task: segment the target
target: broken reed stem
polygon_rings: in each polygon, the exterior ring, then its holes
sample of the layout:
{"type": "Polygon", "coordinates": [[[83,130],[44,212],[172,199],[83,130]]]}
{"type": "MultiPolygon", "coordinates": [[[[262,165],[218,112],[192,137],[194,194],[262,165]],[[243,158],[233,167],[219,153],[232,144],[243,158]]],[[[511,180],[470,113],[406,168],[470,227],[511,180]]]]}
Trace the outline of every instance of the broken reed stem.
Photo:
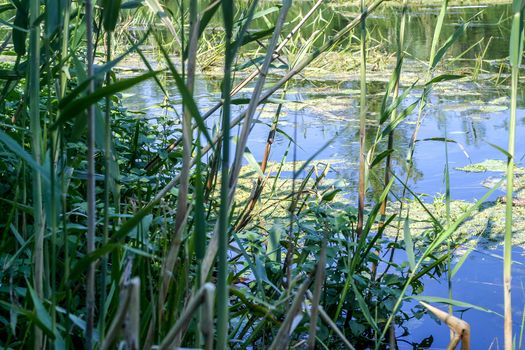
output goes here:
{"type": "Polygon", "coordinates": [[[461,350],[470,350],[470,326],[467,322],[452,315],[446,312],[424,302],[420,301],[420,305],[421,304],[435,315],[439,319],[447,325],[454,334],[454,336],[451,341],[447,347],[447,349],[452,350],[456,347],[460,340],[461,342],[461,350]]]}
{"type": "Polygon", "coordinates": [[[274,339],[270,348],[270,350],[275,350],[286,349],[288,345],[291,334],[290,333],[290,328],[293,320],[297,314],[299,312],[307,291],[312,279],[309,276],[303,283],[300,287],[298,291],[296,292],[294,300],[287,313],[285,319],[281,325],[277,334],[274,339]]]}
{"type": "Polygon", "coordinates": [[[202,330],[206,343],[206,350],[210,350],[213,349],[213,307],[215,290],[215,286],[211,283],[205,283],[189,302],[174,326],[170,330],[158,348],[160,350],[167,350],[173,348],[173,343],[180,334],[184,328],[194,316],[195,312],[199,306],[204,304],[206,309],[203,315],[203,319],[202,323],[204,326],[202,330]]]}
{"type": "MultiPolygon", "coordinates": [[[[347,349],[351,350],[355,350],[355,349],[335,323],[326,312],[323,307],[319,304],[318,310],[322,320],[329,326],[340,339],[343,343],[347,349]]],[[[307,291],[307,298],[310,300],[314,299],[313,298],[313,294],[309,291],[307,291]]]]}
{"type": "Polygon", "coordinates": [[[112,322],[105,338],[101,345],[100,350],[106,350],[111,349],[116,340],[123,330],[126,347],[126,349],[139,349],[139,340],[138,336],[140,331],[140,279],[136,277],[121,286],[121,302],[112,322]]]}

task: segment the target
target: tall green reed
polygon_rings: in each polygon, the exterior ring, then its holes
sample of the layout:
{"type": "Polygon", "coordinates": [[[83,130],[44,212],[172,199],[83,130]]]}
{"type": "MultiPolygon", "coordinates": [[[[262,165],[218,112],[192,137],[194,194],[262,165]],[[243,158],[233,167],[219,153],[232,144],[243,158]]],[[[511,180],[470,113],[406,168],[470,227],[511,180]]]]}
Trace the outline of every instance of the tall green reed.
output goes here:
{"type": "Polygon", "coordinates": [[[233,21],[234,5],[232,0],[222,1],[223,22],[225,30],[225,51],[224,74],[222,85],[222,97],[223,101],[222,116],[222,145],[221,168],[220,207],[218,222],[218,259],[217,268],[218,272],[217,283],[217,339],[216,343],[217,349],[222,350],[227,348],[229,322],[228,305],[229,304],[228,281],[229,270],[228,261],[229,227],[228,229],[229,207],[229,182],[230,156],[231,96],[230,98],[232,68],[234,56],[232,38],[233,40],[233,21]]]}
{"type": "Polygon", "coordinates": [[[513,346],[512,313],[511,284],[512,270],[512,249],[513,205],[513,193],[515,154],[515,143],[518,87],[519,73],[523,52],[523,45],[524,15],[525,1],[521,0],[514,0],[512,4],[512,9],[513,13],[509,55],[511,67],[511,113],[509,123],[508,153],[506,179],[506,200],[505,223],[504,252],[504,270],[503,274],[504,284],[504,344],[506,350],[511,350],[513,346]]]}
{"type": "Polygon", "coordinates": [[[366,143],[366,124],[367,110],[366,103],[367,99],[366,72],[366,45],[367,33],[366,20],[367,10],[365,4],[365,0],[361,0],[360,7],[362,18],[360,29],[360,107],[359,130],[359,170],[358,193],[358,212],[357,233],[360,237],[363,229],[364,217],[365,198],[366,192],[366,151],[365,147],[366,143]]]}
{"type": "MultiPolygon", "coordinates": [[[[42,138],[40,110],[40,26],[37,20],[40,15],[40,3],[36,0],[31,0],[29,3],[30,45],[29,50],[30,62],[28,91],[29,89],[29,111],[32,146],[34,160],[39,166],[42,162],[43,153],[42,150],[42,138]]],[[[32,181],[33,195],[33,212],[34,210],[33,235],[35,244],[33,254],[33,282],[37,297],[44,298],[44,245],[45,221],[43,209],[42,186],[42,181],[40,171],[34,168],[32,181]]],[[[41,349],[44,341],[43,334],[40,328],[35,325],[34,334],[34,349],[41,349]]]]}
{"type": "MultiPolygon", "coordinates": [[[[95,134],[96,130],[94,105],[90,105],[87,109],[87,123],[88,127],[87,144],[87,245],[86,250],[88,254],[95,250],[96,228],[96,198],[95,169],[95,134]]],[[[91,350],[94,346],[95,310],[96,287],[95,274],[95,262],[92,262],[89,267],[86,288],[86,309],[87,313],[86,322],[86,349],[91,350]]],[[[87,76],[90,80],[87,89],[88,94],[94,93],[95,89],[93,78],[94,73],[93,65],[94,53],[93,20],[93,5],[91,0],[86,0],[85,5],[86,45],[86,60],[87,76]]]]}

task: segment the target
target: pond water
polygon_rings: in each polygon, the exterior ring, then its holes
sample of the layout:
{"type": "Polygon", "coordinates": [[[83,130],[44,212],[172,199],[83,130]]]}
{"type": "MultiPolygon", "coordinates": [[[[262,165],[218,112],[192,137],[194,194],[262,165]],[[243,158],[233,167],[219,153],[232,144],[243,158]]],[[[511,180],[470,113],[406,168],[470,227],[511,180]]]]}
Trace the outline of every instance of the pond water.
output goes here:
{"type": "MultiPolygon", "coordinates": [[[[466,33],[451,49],[451,55],[457,56],[479,41],[481,45],[474,48],[454,63],[455,71],[474,66],[477,58],[489,43],[484,55],[483,70],[477,80],[461,81],[443,85],[435,90],[426,109],[418,139],[445,138],[457,141],[448,145],[452,199],[472,201],[483,196],[488,189],[481,183],[490,176],[501,176],[501,173],[467,173],[454,168],[491,159],[505,159],[503,154],[490,144],[506,149],[509,97],[508,80],[496,85],[495,76],[499,69],[499,61],[507,56],[508,48],[510,5],[451,7],[446,22],[443,37],[451,35],[460,21],[475,18],[466,33]]],[[[290,103],[286,103],[279,127],[283,132],[295,138],[297,148],[295,156],[296,160],[307,160],[329,140],[336,137],[333,143],[317,155],[318,160],[338,160],[333,177],[341,180],[351,188],[355,188],[357,181],[359,93],[359,80],[354,76],[331,75],[326,78],[297,78],[290,87],[285,97],[290,103]]],[[[480,248],[471,254],[454,279],[454,299],[488,308],[497,313],[503,313],[502,277],[502,249],[487,250],[480,248]]],[[[418,142],[415,155],[414,171],[409,181],[411,188],[420,193],[429,194],[429,200],[444,191],[445,143],[433,141],[418,142]]],[[[439,8],[430,6],[412,7],[409,12],[407,58],[403,70],[420,75],[425,69],[421,61],[427,59],[435,23],[439,8]]],[[[503,319],[497,315],[475,310],[469,310],[458,314],[471,324],[472,349],[496,349],[503,344],[503,319]]],[[[432,335],[433,339],[432,349],[446,348],[449,332],[446,326],[437,324],[430,316],[409,323],[410,335],[398,345],[403,349],[411,349],[413,345],[432,335]]],[[[523,281],[525,274],[525,259],[522,249],[516,248],[514,253],[513,302],[515,332],[519,335],[525,292],[523,281]]],[[[399,14],[399,7],[388,7],[372,15],[370,33],[377,40],[390,40],[394,53],[395,24],[399,14]]],[[[257,160],[261,159],[275,105],[270,104],[264,108],[260,116],[261,123],[255,124],[248,147],[257,160]]],[[[153,81],[147,81],[128,93],[127,102],[141,109],[161,103],[163,96],[153,81]]],[[[385,85],[392,68],[381,74],[371,73],[368,84],[369,95],[370,125],[377,115],[385,85]]],[[[198,82],[196,92],[202,112],[218,101],[218,81],[202,77],[198,82]]],[[[398,169],[402,166],[408,143],[413,131],[416,115],[412,115],[396,132],[395,157],[398,169]]],[[[324,17],[333,19],[327,25],[334,30],[343,27],[353,16],[355,9],[346,7],[325,8],[324,17]]],[[[520,93],[516,150],[519,161],[525,154],[525,119],[523,89],[520,93]]],[[[270,159],[279,161],[290,146],[289,162],[293,157],[293,148],[285,136],[278,134],[270,159]]],[[[446,281],[428,280],[423,295],[447,297],[446,281]]],[[[159,108],[151,108],[149,114],[153,124],[157,121],[155,115],[162,113],[159,108]]],[[[406,103],[408,105],[421,94],[421,89],[415,89],[406,103]]],[[[372,179],[370,197],[382,189],[372,179]]],[[[312,2],[304,1],[302,13],[306,12],[312,2]]],[[[377,127],[369,126],[368,133],[374,135],[377,127]]],[[[491,199],[504,194],[497,190],[491,199]]],[[[208,124],[212,126],[215,119],[211,118],[208,124]]]]}

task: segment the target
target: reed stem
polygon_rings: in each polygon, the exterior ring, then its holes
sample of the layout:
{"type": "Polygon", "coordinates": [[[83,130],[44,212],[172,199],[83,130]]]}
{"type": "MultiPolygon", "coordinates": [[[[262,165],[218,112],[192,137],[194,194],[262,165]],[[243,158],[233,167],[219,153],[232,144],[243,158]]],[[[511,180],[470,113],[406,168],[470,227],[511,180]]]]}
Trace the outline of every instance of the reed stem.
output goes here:
{"type": "Polygon", "coordinates": [[[227,348],[229,321],[229,305],[228,276],[229,272],[228,259],[228,253],[229,235],[228,222],[230,209],[229,204],[229,184],[230,154],[231,96],[233,53],[234,48],[232,44],[232,31],[234,7],[233,1],[222,1],[223,18],[226,36],[225,37],[225,56],[223,86],[222,95],[223,103],[221,128],[222,132],[221,180],[220,193],[220,205],[218,223],[218,259],[217,268],[218,272],[217,285],[217,335],[216,348],[219,350],[226,350],[227,348]]]}
{"type": "Polygon", "coordinates": [[[512,255],[513,205],[513,195],[515,143],[516,129],[519,71],[522,60],[523,50],[524,10],[525,4],[525,0],[514,0],[512,5],[513,15],[510,42],[509,56],[512,71],[511,74],[511,109],[508,132],[508,150],[506,180],[506,200],[505,223],[504,248],[504,269],[503,273],[504,285],[504,342],[505,350],[509,350],[513,349],[512,310],[511,285],[512,273],[512,255]]]}
{"type": "MultiPolygon", "coordinates": [[[[96,220],[96,202],[95,193],[96,189],[95,178],[95,114],[94,105],[90,105],[87,110],[87,122],[88,126],[87,145],[87,226],[87,255],[95,250],[96,220]]],[[[86,293],[86,349],[91,350],[94,346],[94,323],[95,301],[95,262],[91,262],[89,267],[87,280],[86,293]]],[[[93,32],[93,5],[91,0],[85,0],[86,41],[86,63],[88,79],[93,76],[93,57],[94,53],[93,32]]],[[[94,93],[94,81],[91,79],[88,86],[88,93],[94,93]]]]}
{"type": "MultiPolygon", "coordinates": [[[[40,15],[40,0],[30,0],[29,5],[30,40],[29,58],[30,62],[29,67],[29,109],[30,125],[32,137],[32,147],[34,160],[38,164],[42,164],[42,136],[40,116],[40,27],[37,20],[40,15]]],[[[33,207],[34,213],[33,232],[35,245],[33,254],[34,274],[34,289],[39,299],[43,299],[44,295],[43,291],[44,253],[44,244],[45,222],[43,210],[42,183],[41,175],[37,169],[33,169],[33,207]]],[[[34,332],[34,346],[35,350],[39,350],[43,347],[44,341],[43,334],[40,328],[35,325],[34,332]]]]}
{"type": "Polygon", "coordinates": [[[366,20],[367,10],[365,4],[365,0],[361,0],[361,14],[362,18],[361,22],[360,45],[361,49],[360,84],[360,112],[359,135],[359,170],[358,193],[358,211],[357,234],[359,238],[363,231],[366,182],[366,118],[367,114],[366,97],[367,92],[366,81],[366,20]]]}

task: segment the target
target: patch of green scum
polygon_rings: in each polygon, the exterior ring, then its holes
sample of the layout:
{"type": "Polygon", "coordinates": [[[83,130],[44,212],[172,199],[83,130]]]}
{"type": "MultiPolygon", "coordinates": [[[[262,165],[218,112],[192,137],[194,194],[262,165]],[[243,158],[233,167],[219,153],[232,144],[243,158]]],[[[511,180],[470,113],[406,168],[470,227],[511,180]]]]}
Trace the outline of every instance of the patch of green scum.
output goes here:
{"type": "Polygon", "coordinates": [[[0,69],[12,69],[14,65],[13,66],[13,62],[10,62],[1,60],[1,55],[0,58],[0,69]]]}
{"type": "MultiPolygon", "coordinates": [[[[518,168],[522,172],[515,175],[514,180],[514,197],[519,198],[525,198],[525,177],[523,173],[523,168],[518,168]]],[[[504,179],[505,175],[501,175],[500,177],[496,176],[486,178],[488,179],[483,180],[481,184],[485,187],[489,189],[495,186],[503,179],[504,179]]],[[[506,187],[506,182],[505,179],[500,186],[501,191],[505,191],[506,187]]]]}
{"type": "MultiPolygon", "coordinates": [[[[467,246],[475,244],[480,241],[482,245],[488,248],[499,244],[503,241],[505,229],[505,210],[506,206],[501,199],[485,202],[466,219],[462,223],[450,238],[454,243],[467,246]]],[[[430,212],[446,229],[446,207],[444,197],[437,195],[431,203],[425,203],[425,208],[418,201],[411,201],[405,204],[403,215],[406,215],[407,209],[410,214],[409,220],[411,233],[416,239],[426,235],[435,235],[439,233],[434,222],[428,212],[430,212]]],[[[513,244],[525,247],[525,206],[519,204],[513,206],[513,244]]],[[[450,203],[450,222],[454,223],[464,215],[475,203],[457,200],[450,203]]],[[[525,199],[525,182],[524,169],[519,167],[521,174],[516,176],[514,186],[515,197],[519,203],[525,199]]],[[[501,161],[489,160],[474,169],[498,169],[490,171],[503,171],[505,163],[501,161]]],[[[403,235],[403,225],[400,226],[401,233],[397,229],[397,220],[385,231],[387,236],[394,237],[403,235]]],[[[389,208],[390,214],[399,213],[399,203],[392,203],[389,208]]],[[[491,188],[498,182],[494,180],[489,187],[491,188]]]]}
{"type": "MultiPolygon", "coordinates": [[[[316,166],[319,171],[323,171],[325,166],[329,166],[331,170],[337,170],[345,168],[356,165],[355,163],[353,164],[344,159],[328,159],[324,160],[316,160],[310,163],[306,168],[308,171],[312,166],[316,166]]],[[[286,172],[290,172],[299,169],[305,165],[306,161],[296,161],[295,163],[291,161],[283,163],[280,171],[286,172]]],[[[277,171],[281,165],[279,162],[270,161],[267,166],[269,170],[273,172],[277,171]]]]}
{"type": "MultiPolygon", "coordinates": [[[[479,163],[470,164],[463,167],[459,167],[454,169],[460,171],[477,173],[484,172],[505,172],[507,167],[506,161],[493,159],[489,159],[483,161],[479,163]]],[[[519,167],[515,167],[515,174],[525,174],[525,168],[519,167]]]]}
{"type": "MultiPolygon", "coordinates": [[[[481,244],[487,246],[497,245],[503,241],[505,229],[505,204],[498,200],[486,202],[477,210],[476,210],[461,224],[451,237],[452,241],[458,244],[473,244],[473,242],[480,240],[481,244]]],[[[410,231],[416,242],[424,235],[435,235],[439,233],[428,213],[418,202],[410,202],[408,206],[410,213],[410,231]]],[[[513,211],[513,245],[517,245],[525,247],[525,207],[519,206],[514,206],[513,211]]],[[[427,209],[439,220],[444,227],[446,227],[445,205],[444,200],[437,199],[432,203],[425,204],[427,209]]],[[[474,203],[463,201],[451,201],[451,222],[458,220],[474,203]]],[[[394,220],[394,224],[387,228],[385,232],[389,237],[394,237],[398,234],[397,227],[394,220]]],[[[401,228],[400,236],[402,237],[403,233],[403,224],[401,228]]],[[[395,212],[392,207],[391,212],[395,212]]]]}
{"type": "MultiPolygon", "coordinates": [[[[305,178],[297,178],[294,185],[293,179],[286,177],[282,177],[276,178],[276,173],[280,164],[275,162],[269,162],[267,170],[271,172],[269,176],[265,178],[265,185],[253,213],[254,219],[254,224],[260,225],[265,224],[271,224],[276,220],[287,220],[289,217],[289,209],[291,202],[291,196],[294,191],[298,191],[305,178]]],[[[300,204],[306,199],[305,205],[312,201],[320,202],[323,194],[327,191],[337,188],[341,188],[340,183],[338,179],[324,177],[316,186],[316,179],[324,170],[328,163],[331,171],[348,164],[343,160],[317,160],[312,162],[305,168],[307,172],[313,165],[318,169],[306,183],[304,187],[304,191],[301,197],[300,204]]],[[[252,167],[247,165],[241,169],[236,196],[237,207],[242,208],[246,205],[251,198],[254,187],[258,178],[258,174],[252,167]]],[[[344,191],[339,191],[330,202],[331,207],[342,209],[348,207],[350,202],[344,191]]],[[[281,172],[290,172],[294,170],[294,162],[287,162],[283,164],[281,172]]],[[[295,164],[295,169],[300,169],[306,162],[298,160],[295,164]]]]}

